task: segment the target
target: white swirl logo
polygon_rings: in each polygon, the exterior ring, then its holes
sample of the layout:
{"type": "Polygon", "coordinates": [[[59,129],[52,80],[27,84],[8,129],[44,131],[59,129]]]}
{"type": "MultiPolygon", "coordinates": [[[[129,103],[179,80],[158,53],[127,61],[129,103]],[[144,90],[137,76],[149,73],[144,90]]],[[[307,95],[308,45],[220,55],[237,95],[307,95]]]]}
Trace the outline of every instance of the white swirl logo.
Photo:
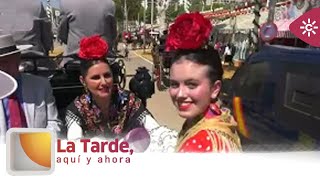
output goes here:
{"type": "Polygon", "coordinates": [[[318,34],[316,33],[317,32],[313,30],[318,29],[318,26],[315,26],[316,22],[317,21],[313,21],[312,24],[310,18],[308,18],[307,24],[303,19],[302,24],[303,22],[304,26],[300,26],[300,29],[304,29],[304,32],[303,30],[302,35],[305,35],[307,32],[308,37],[312,36],[311,35],[311,33],[314,35],[318,34]]]}

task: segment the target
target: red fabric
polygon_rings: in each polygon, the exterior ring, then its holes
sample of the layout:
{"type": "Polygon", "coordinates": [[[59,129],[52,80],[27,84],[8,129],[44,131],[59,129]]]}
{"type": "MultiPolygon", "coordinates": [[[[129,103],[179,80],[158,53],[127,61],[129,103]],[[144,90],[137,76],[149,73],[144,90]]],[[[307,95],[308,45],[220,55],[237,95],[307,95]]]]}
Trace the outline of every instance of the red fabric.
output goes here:
{"type": "Polygon", "coordinates": [[[26,118],[23,110],[19,102],[17,97],[14,94],[9,97],[9,104],[10,118],[10,127],[12,128],[16,128],[27,127],[26,118]]]}
{"type": "Polygon", "coordinates": [[[215,148],[214,152],[229,152],[229,146],[228,142],[223,141],[223,140],[220,135],[213,131],[207,130],[202,130],[190,138],[182,145],[178,151],[179,152],[186,152],[201,153],[212,152],[214,147],[215,148]],[[212,146],[216,145],[215,146],[215,147],[212,146]]]}
{"type": "Polygon", "coordinates": [[[208,131],[204,130],[200,131],[195,135],[191,138],[190,138],[183,144],[179,150],[179,152],[194,152],[199,153],[212,151],[213,145],[211,142],[211,138],[206,138],[210,136],[209,135],[208,131]]]}
{"type": "Polygon", "coordinates": [[[123,32],[123,35],[124,39],[130,39],[131,37],[131,33],[129,32],[123,32]]]}

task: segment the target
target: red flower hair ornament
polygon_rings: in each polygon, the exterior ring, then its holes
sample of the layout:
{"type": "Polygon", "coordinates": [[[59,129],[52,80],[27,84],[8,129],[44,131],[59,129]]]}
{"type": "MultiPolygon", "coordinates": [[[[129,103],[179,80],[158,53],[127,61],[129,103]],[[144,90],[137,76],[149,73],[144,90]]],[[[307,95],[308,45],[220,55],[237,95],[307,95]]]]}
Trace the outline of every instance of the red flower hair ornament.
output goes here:
{"type": "Polygon", "coordinates": [[[180,49],[198,49],[205,45],[209,39],[213,27],[211,23],[208,19],[204,18],[199,12],[194,12],[196,13],[185,13],[176,18],[174,24],[170,26],[169,30],[169,34],[166,41],[166,51],[168,51],[180,49]]]}
{"type": "Polygon", "coordinates": [[[86,60],[93,60],[102,59],[106,57],[108,50],[108,46],[107,42],[98,35],[93,35],[95,36],[86,37],[82,38],[80,42],[80,49],[78,55],[81,59],[86,60]]]}

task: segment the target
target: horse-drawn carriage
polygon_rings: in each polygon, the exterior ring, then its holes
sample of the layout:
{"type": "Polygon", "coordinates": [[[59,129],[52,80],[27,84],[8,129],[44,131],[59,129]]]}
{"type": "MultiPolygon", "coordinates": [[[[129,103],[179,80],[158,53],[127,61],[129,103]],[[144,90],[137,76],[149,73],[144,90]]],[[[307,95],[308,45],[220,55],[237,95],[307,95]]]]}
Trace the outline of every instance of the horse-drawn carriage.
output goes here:
{"type": "Polygon", "coordinates": [[[154,66],[153,69],[153,73],[155,82],[158,89],[160,91],[164,90],[168,88],[170,83],[169,80],[170,71],[171,61],[173,57],[173,54],[169,52],[166,52],[164,46],[162,45],[157,45],[152,48],[152,54],[154,66]]]}

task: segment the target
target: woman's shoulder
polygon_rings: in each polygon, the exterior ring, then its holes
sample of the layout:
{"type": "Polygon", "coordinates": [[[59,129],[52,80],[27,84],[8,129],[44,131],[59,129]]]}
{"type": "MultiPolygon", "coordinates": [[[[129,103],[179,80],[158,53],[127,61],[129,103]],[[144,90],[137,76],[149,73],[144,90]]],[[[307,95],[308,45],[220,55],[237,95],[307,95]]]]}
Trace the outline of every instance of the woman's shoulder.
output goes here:
{"type": "Polygon", "coordinates": [[[80,96],[77,96],[73,101],[69,103],[66,109],[69,110],[74,110],[72,111],[77,110],[76,106],[76,102],[79,101],[80,96]]]}
{"type": "Polygon", "coordinates": [[[81,96],[77,96],[73,101],[69,103],[69,104],[66,108],[66,116],[70,115],[74,116],[81,117],[81,115],[80,111],[81,107],[78,106],[81,105],[80,101],[79,101],[81,96]]]}
{"type": "Polygon", "coordinates": [[[229,136],[231,135],[226,133],[222,130],[202,129],[195,133],[190,136],[183,138],[178,145],[177,151],[180,152],[239,152],[241,151],[241,147],[239,138],[236,136],[229,136]]]}
{"type": "Polygon", "coordinates": [[[236,130],[237,124],[230,112],[230,110],[226,108],[221,108],[221,114],[217,116],[213,116],[207,115],[191,128],[180,138],[178,151],[181,152],[191,152],[189,151],[196,152],[236,152],[241,150],[240,139],[238,135],[236,130]]]}

